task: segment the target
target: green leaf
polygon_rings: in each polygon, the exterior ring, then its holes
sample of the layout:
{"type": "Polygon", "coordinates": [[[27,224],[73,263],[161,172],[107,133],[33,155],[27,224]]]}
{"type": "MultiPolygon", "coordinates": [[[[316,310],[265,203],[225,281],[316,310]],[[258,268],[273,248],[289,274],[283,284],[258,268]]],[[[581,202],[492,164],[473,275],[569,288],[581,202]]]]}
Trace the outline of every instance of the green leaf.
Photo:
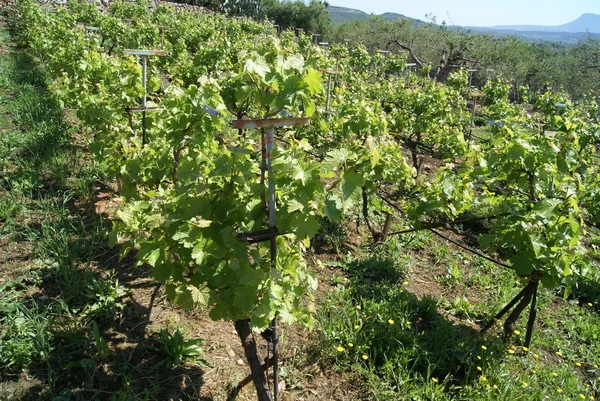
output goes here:
{"type": "Polygon", "coordinates": [[[283,68],[287,70],[287,69],[291,69],[300,70],[304,65],[304,57],[300,54],[293,54],[288,57],[285,60],[283,64],[283,68]]]}
{"type": "Polygon", "coordinates": [[[531,211],[537,215],[545,219],[549,219],[553,217],[554,211],[561,201],[557,199],[543,199],[543,200],[535,204],[531,211]]]}
{"type": "Polygon", "coordinates": [[[184,309],[189,310],[194,307],[194,300],[192,294],[189,287],[185,285],[181,285],[177,287],[175,292],[175,296],[171,301],[178,305],[184,309]]]}
{"type": "Polygon", "coordinates": [[[256,301],[257,297],[256,292],[253,287],[239,286],[235,288],[234,295],[233,306],[240,309],[245,312],[251,310],[256,301]]]}
{"type": "Polygon", "coordinates": [[[295,165],[293,169],[294,169],[292,176],[292,179],[301,181],[304,186],[306,178],[305,172],[302,167],[302,166],[299,165],[295,165]]]}
{"type": "Polygon", "coordinates": [[[291,199],[288,203],[287,207],[288,213],[292,213],[296,211],[300,211],[304,210],[305,206],[301,203],[295,199],[291,199]]]}
{"type": "Polygon", "coordinates": [[[530,275],[533,271],[533,264],[534,256],[532,252],[528,251],[523,251],[525,252],[520,252],[516,254],[511,257],[512,266],[516,273],[520,275],[530,275]]]}
{"type": "Polygon", "coordinates": [[[189,231],[178,231],[173,235],[172,239],[179,242],[182,240],[189,238],[189,231]]]}
{"type": "Polygon", "coordinates": [[[290,311],[290,308],[286,305],[288,304],[284,304],[283,309],[282,307],[279,311],[279,319],[284,323],[288,325],[291,325],[296,322],[297,319],[294,315],[293,311],[290,311]]]}
{"type": "Polygon", "coordinates": [[[341,201],[336,197],[332,197],[326,200],[325,205],[324,212],[327,217],[331,220],[335,222],[340,222],[342,217],[342,210],[343,206],[341,201]]]}
{"type": "Polygon", "coordinates": [[[345,172],[342,178],[342,188],[343,198],[345,202],[353,195],[357,188],[361,187],[364,183],[364,177],[351,170],[345,172]]]}
{"type": "Polygon", "coordinates": [[[270,67],[262,56],[258,56],[256,60],[247,59],[244,66],[244,71],[247,72],[256,74],[264,79],[266,75],[270,70],[270,67]]]}
{"type": "Polygon", "coordinates": [[[306,85],[311,95],[319,93],[322,89],[321,74],[317,71],[309,68],[306,74],[303,79],[303,81],[306,85]]]}
{"type": "Polygon", "coordinates": [[[159,248],[155,248],[157,249],[154,249],[148,254],[144,257],[144,259],[149,265],[154,266],[156,265],[157,261],[161,256],[161,249],[159,248]]]}
{"type": "Polygon", "coordinates": [[[266,273],[262,270],[249,267],[244,267],[238,271],[239,284],[243,286],[249,286],[254,287],[258,285],[262,280],[266,273]]]}
{"type": "Polygon", "coordinates": [[[151,271],[151,275],[158,281],[164,283],[171,278],[173,271],[172,267],[170,265],[166,264],[159,264],[161,265],[152,266],[151,271]]]}
{"type": "Polygon", "coordinates": [[[559,283],[559,282],[556,277],[547,274],[542,277],[540,281],[545,288],[552,288],[556,287],[559,283]]]}
{"type": "Polygon", "coordinates": [[[318,219],[314,216],[308,215],[305,220],[298,220],[297,225],[296,234],[297,238],[301,240],[305,239],[309,239],[313,237],[317,233],[320,226],[318,219]]]}
{"type": "Polygon", "coordinates": [[[208,301],[210,294],[209,288],[205,287],[200,288],[190,286],[189,288],[191,292],[192,298],[195,304],[197,305],[204,306],[208,305],[208,301]]]}
{"type": "Polygon", "coordinates": [[[533,233],[529,235],[529,236],[533,251],[536,258],[539,258],[541,252],[546,248],[546,244],[544,243],[542,238],[540,234],[538,233],[533,233]]]}
{"type": "Polygon", "coordinates": [[[351,154],[349,150],[344,148],[340,149],[335,149],[327,153],[327,156],[323,162],[322,167],[324,172],[329,172],[338,169],[341,165],[345,164],[347,160],[351,154]]]}
{"type": "Polygon", "coordinates": [[[205,255],[204,250],[204,245],[205,247],[204,241],[201,241],[194,246],[191,256],[198,265],[200,265],[203,263],[205,255]]]}

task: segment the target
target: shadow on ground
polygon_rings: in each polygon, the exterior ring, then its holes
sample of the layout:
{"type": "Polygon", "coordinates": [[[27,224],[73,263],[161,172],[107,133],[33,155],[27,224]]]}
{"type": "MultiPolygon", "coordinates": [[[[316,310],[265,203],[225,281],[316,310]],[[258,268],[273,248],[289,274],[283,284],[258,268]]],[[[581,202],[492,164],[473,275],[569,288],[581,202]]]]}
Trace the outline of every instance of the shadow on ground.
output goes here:
{"type": "Polygon", "coordinates": [[[381,386],[403,392],[397,383],[412,383],[417,394],[420,382],[425,386],[434,381],[454,389],[473,384],[481,379],[481,366],[497,364],[505,357],[504,344],[496,337],[480,335],[472,325],[458,321],[449,321],[439,310],[439,301],[430,297],[420,299],[402,287],[407,273],[403,265],[383,251],[376,256],[352,261],[345,266],[346,284],[338,286],[336,292],[327,300],[327,304],[318,314],[321,337],[314,354],[328,353],[332,358],[332,362],[344,370],[349,366],[365,375],[365,379],[379,381],[381,386]]]}
{"type": "Polygon", "coordinates": [[[73,142],[75,127],[65,122],[63,110],[46,89],[43,69],[30,57],[16,48],[2,58],[0,90],[9,100],[0,105],[12,120],[15,128],[0,133],[0,198],[10,199],[10,211],[1,220],[0,273],[9,279],[2,283],[0,294],[0,361],[7,357],[9,362],[0,368],[0,399],[40,400],[210,400],[200,396],[204,372],[198,363],[181,362],[174,356],[187,340],[170,337],[149,336],[148,329],[153,308],[162,294],[160,285],[150,280],[138,280],[148,273],[144,268],[137,268],[130,257],[119,262],[119,249],[108,247],[108,233],[111,223],[107,213],[96,214],[95,202],[111,196],[108,188],[100,185],[102,177],[90,161],[90,155],[81,152],[84,147],[73,142]],[[33,249],[22,254],[2,252],[2,247],[25,242],[33,249]],[[130,294],[142,288],[153,290],[146,304],[137,303],[130,294]],[[24,275],[18,268],[4,272],[4,266],[26,264],[29,271],[24,275]],[[12,346],[23,346],[22,351],[12,346]]]}

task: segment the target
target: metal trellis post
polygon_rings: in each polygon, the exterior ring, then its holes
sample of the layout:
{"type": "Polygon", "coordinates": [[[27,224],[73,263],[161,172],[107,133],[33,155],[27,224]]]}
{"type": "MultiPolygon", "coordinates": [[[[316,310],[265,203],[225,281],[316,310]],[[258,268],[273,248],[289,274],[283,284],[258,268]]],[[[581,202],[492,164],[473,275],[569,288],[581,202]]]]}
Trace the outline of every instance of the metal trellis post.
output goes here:
{"type": "Polygon", "coordinates": [[[406,66],[408,70],[407,79],[407,85],[410,85],[411,79],[411,75],[412,69],[415,65],[416,67],[416,63],[407,63],[406,66]]]}
{"type": "Polygon", "coordinates": [[[142,71],[142,82],[143,90],[142,103],[141,107],[126,109],[130,112],[142,112],[142,145],[145,146],[146,142],[146,112],[161,110],[161,107],[147,107],[147,57],[151,55],[158,56],[165,56],[166,52],[162,50],[147,50],[125,49],[123,53],[130,55],[136,55],[141,57],[142,71]]]}
{"type": "Polygon", "coordinates": [[[477,71],[476,69],[468,69],[468,86],[470,90],[472,86],[473,73],[477,71]]]}
{"type": "Polygon", "coordinates": [[[326,108],[325,112],[329,114],[335,113],[329,109],[330,101],[331,86],[332,80],[332,75],[340,75],[341,73],[340,71],[328,69],[319,69],[319,71],[328,74],[327,88],[326,97],[326,108]]]}
{"type": "MultiPolygon", "coordinates": [[[[276,242],[277,230],[275,225],[276,211],[275,186],[273,178],[273,171],[271,154],[275,145],[275,128],[280,127],[285,127],[304,126],[309,124],[310,118],[282,118],[278,119],[238,120],[231,121],[232,128],[237,129],[264,129],[266,133],[266,152],[262,154],[263,162],[266,167],[268,178],[268,208],[269,234],[263,237],[270,240],[270,260],[272,269],[276,269],[276,242]]],[[[273,364],[273,397],[274,401],[278,401],[279,384],[278,369],[278,345],[277,318],[275,318],[272,323],[273,364]]]]}

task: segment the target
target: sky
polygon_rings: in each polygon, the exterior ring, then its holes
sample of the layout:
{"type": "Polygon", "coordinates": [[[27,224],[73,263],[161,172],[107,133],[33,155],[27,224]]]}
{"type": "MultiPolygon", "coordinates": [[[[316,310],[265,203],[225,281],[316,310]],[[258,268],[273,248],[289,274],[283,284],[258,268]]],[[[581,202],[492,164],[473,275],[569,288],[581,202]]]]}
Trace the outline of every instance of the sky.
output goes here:
{"type": "Polygon", "coordinates": [[[444,20],[450,24],[465,26],[524,25],[560,25],[574,20],[584,13],[591,13],[600,14],[600,0],[439,0],[412,0],[408,1],[380,0],[326,0],[330,5],[354,8],[370,13],[380,14],[386,12],[395,12],[417,19],[426,20],[426,13],[436,16],[438,24],[444,20]]]}

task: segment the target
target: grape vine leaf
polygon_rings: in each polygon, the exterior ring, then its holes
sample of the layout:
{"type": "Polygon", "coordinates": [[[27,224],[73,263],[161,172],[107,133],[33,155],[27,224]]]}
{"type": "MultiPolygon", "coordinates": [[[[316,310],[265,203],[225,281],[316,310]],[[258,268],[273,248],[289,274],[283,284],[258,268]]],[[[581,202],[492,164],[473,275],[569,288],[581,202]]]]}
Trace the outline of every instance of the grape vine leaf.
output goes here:
{"type": "Polygon", "coordinates": [[[516,273],[520,275],[530,275],[533,271],[533,262],[534,256],[532,252],[528,251],[525,251],[514,254],[510,259],[512,263],[512,266],[516,273]]]}
{"type": "Polygon", "coordinates": [[[353,195],[357,188],[361,187],[364,183],[364,179],[363,176],[358,174],[352,170],[347,170],[344,174],[342,178],[342,189],[344,201],[346,201],[353,195]]]}
{"type": "Polygon", "coordinates": [[[306,74],[303,79],[303,82],[306,84],[310,94],[315,94],[321,91],[322,87],[321,78],[321,74],[317,71],[312,69],[308,69],[306,74]]]}

